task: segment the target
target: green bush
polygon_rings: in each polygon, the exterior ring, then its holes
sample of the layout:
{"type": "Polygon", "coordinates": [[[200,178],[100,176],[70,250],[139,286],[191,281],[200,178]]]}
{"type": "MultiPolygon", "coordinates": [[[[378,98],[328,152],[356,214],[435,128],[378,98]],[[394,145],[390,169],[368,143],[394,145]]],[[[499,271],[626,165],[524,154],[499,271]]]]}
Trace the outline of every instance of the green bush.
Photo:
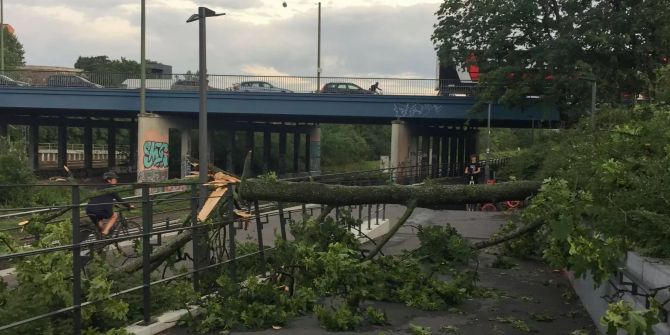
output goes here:
{"type": "MultiPolygon", "coordinates": [[[[20,143],[9,143],[6,138],[0,137],[0,184],[5,185],[22,185],[34,183],[36,180],[31,170],[28,168],[25,154],[20,143]]],[[[33,202],[33,193],[31,189],[24,187],[19,187],[7,186],[3,192],[0,192],[0,206],[11,207],[25,207],[30,206],[33,202]]]]}

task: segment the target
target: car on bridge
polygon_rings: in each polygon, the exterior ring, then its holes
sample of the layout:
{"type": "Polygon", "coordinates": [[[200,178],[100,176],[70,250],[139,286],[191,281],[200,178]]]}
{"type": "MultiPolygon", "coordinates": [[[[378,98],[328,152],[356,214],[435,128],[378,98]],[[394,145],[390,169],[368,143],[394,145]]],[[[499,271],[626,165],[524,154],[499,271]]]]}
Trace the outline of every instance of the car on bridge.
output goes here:
{"type": "Polygon", "coordinates": [[[265,93],[270,92],[291,93],[295,93],[292,91],[287,89],[276,87],[269,83],[262,81],[247,81],[243,82],[234,84],[230,90],[234,91],[245,92],[263,92],[265,93]]]}
{"type": "Polygon", "coordinates": [[[19,87],[30,86],[28,83],[20,81],[15,80],[9,77],[4,75],[0,75],[0,86],[10,86],[19,87]]]}
{"type": "Polygon", "coordinates": [[[357,85],[352,83],[340,82],[329,83],[325,84],[321,90],[316,93],[325,93],[346,94],[360,94],[371,95],[376,93],[369,90],[364,89],[357,85]]]}
{"type": "Polygon", "coordinates": [[[52,75],[47,78],[47,86],[54,87],[70,87],[83,88],[81,87],[90,88],[104,88],[104,86],[94,83],[82,77],[77,75],[63,74],[55,74],[57,75],[52,75]]]}

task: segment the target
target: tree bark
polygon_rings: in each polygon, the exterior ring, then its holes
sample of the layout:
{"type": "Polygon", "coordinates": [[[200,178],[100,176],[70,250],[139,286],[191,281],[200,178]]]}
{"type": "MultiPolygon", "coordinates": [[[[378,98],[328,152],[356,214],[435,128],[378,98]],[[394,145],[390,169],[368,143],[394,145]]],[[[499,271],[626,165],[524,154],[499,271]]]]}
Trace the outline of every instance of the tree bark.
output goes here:
{"type": "Polygon", "coordinates": [[[372,186],[353,186],[331,185],[309,182],[266,181],[257,179],[243,179],[239,190],[241,198],[248,200],[257,200],[287,202],[325,204],[335,206],[375,204],[379,203],[405,205],[412,201],[416,201],[416,207],[436,209],[440,209],[448,205],[475,203],[498,202],[508,200],[520,200],[534,194],[539,190],[541,182],[525,181],[502,183],[491,185],[424,185],[410,186],[394,185],[372,186]]]}

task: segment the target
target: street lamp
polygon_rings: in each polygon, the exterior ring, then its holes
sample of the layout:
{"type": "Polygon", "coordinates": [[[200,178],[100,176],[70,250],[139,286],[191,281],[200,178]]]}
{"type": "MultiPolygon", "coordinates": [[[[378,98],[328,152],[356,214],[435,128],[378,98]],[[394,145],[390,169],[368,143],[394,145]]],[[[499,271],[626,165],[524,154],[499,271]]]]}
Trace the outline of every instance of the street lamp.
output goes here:
{"type": "Polygon", "coordinates": [[[146,19],[145,0],[141,0],[141,60],[140,89],[140,115],[144,116],[146,112],[146,19]]]}
{"type": "Polygon", "coordinates": [[[318,93],[321,88],[320,86],[321,72],[322,71],[321,66],[321,2],[318,2],[318,33],[317,60],[317,87],[316,92],[318,93]]]}
{"type": "Polygon", "coordinates": [[[200,183],[199,206],[201,209],[204,204],[207,196],[205,185],[208,181],[208,166],[209,164],[207,136],[207,91],[208,85],[206,63],[206,18],[225,15],[225,13],[217,13],[205,7],[199,7],[197,13],[188,18],[187,23],[199,21],[199,113],[199,179],[200,183]]]}
{"type": "Polygon", "coordinates": [[[3,0],[0,0],[0,72],[1,70],[3,74],[4,72],[5,68],[4,61],[4,55],[5,51],[4,46],[4,33],[5,29],[4,24],[4,5],[3,0]]]}

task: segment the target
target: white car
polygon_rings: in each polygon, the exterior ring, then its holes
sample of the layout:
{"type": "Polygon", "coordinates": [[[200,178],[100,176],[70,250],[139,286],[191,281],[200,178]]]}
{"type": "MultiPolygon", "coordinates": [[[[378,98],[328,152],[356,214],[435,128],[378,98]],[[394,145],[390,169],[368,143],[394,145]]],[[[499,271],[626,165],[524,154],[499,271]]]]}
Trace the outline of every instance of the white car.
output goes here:
{"type": "Polygon", "coordinates": [[[289,93],[293,93],[293,91],[273,86],[269,83],[261,81],[245,81],[247,82],[242,82],[238,84],[234,84],[232,88],[233,91],[246,92],[274,92],[289,93]]]}

